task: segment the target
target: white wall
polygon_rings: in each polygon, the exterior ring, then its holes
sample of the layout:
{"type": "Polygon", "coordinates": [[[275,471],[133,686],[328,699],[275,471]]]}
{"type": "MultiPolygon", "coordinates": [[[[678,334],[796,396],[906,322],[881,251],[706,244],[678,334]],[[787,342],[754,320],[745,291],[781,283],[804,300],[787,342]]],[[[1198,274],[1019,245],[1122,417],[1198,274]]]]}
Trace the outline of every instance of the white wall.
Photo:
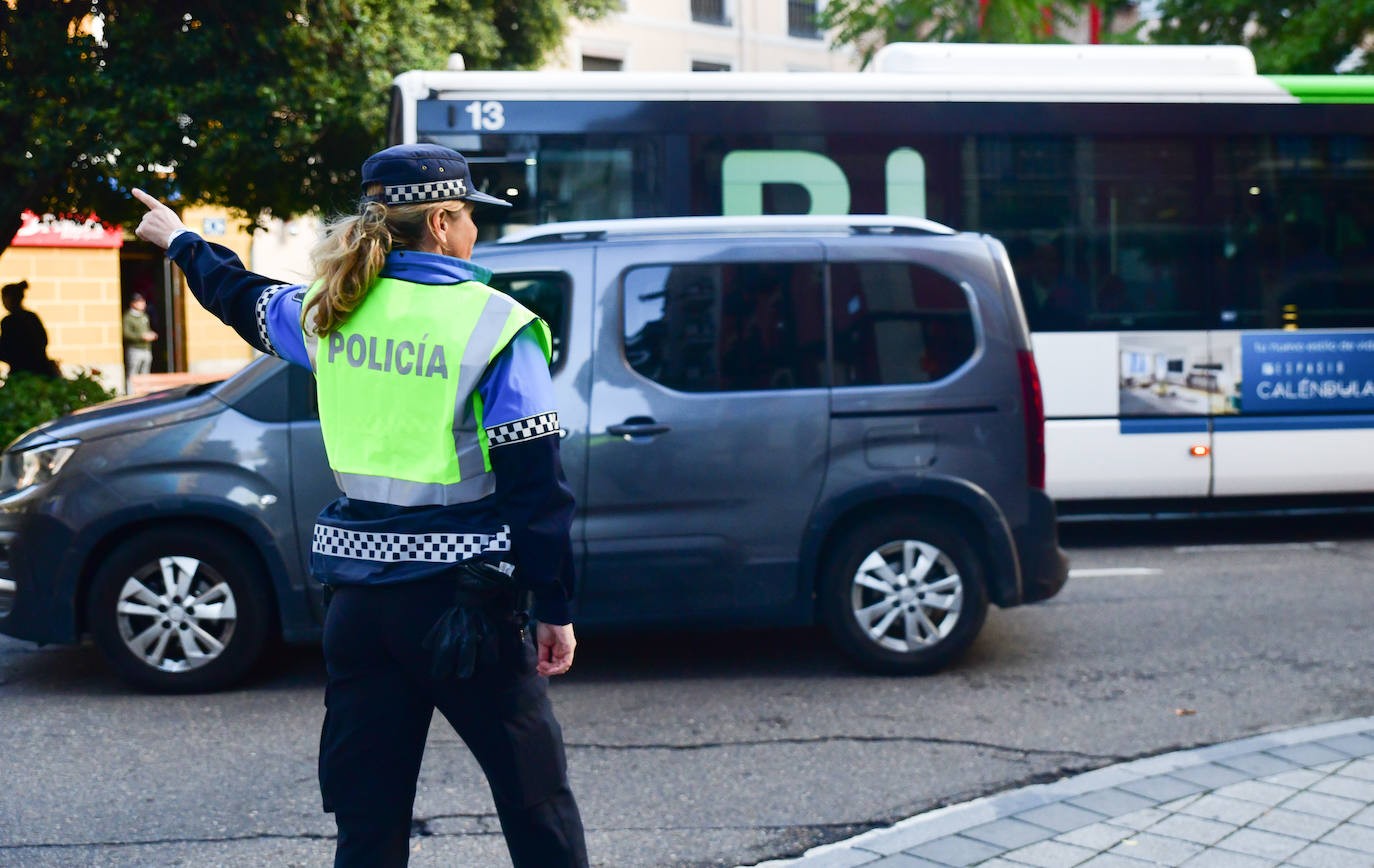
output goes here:
{"type": "Polygon", "coordinates": [[[690,0],[625,0],[625,10],[592,23],[573,21],[561,51],[544,66],[547,70],[580,70],[583,55],[621,59],[624,71],[689,71],[694,60],[729,64],[734,71],[846,71],[858,69],[858,55],[850,49],[830,50],[828,40],[788,36],[787,0],[725,0],[728,25],[702,24],[691,19],[690,0]]]}

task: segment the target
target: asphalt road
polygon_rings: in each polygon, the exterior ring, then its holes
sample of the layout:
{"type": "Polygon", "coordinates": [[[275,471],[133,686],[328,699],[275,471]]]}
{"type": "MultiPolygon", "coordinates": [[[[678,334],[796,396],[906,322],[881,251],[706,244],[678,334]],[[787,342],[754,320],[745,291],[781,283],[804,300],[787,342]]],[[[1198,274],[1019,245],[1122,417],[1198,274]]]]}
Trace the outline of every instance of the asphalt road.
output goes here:
{"type": "MultiPolygon", "coordinates": [[[[1368,520],[1309,520],[1069,528],[1065,534],[1078,574],[1059,597],[1043,605],[993,612],[968,658],[942,675],[912,679],[867,676],[847,668],[823,636],[815,631],[654,636],[583,635],[576,667],[553,686],[596,866],[733,866],[789,854],[945,803],[1136,757],[1280,728],[1374,713],[1373,536],[1368,520]]],[[[41,648],[0,637],[0,865],[327,865],[332,851],[332,823],[319,809],[314,766],[324,678],[317,649],[292,649],[252,686],[213,696],[155,697],[130,693],[106,671],[92,648],[41,648]]],[[[439,720],[432,729],[416,810],[412,866],[508,865],[484,783],[460,742],[439,720]]]]}

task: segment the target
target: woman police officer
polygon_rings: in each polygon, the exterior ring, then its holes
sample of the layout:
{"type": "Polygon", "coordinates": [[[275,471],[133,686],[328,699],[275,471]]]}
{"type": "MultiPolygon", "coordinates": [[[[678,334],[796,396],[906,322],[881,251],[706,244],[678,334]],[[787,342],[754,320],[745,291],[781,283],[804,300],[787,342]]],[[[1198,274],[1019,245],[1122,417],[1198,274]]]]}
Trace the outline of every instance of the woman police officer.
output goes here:
{"type": "Polygon", "coordinates": [[[547,326],[514,300],[484,285],[490,273],[469,261],[477,233],[470,212],[475,204],[510,205],[474,189],[465,157],[436,145],[403,145],[374,154],[362,165],[363,199],[358,213],[332,223],[313,254],[318,278],[311,286],[284,285],[246,270],[232,252],[188,232],[175,213],[139,189],[132,192],[148,209],[136,234],[162,247],[185,273],[195,298],[256,348],[314,370],[325,449],[343,495],[323,510],[314,529],[311,572],[334,591],[323,631],[328,678],[320,754],[320,780],[325,812],[334,812],[339,832],[335,866],[404,865],[418,774],[433,709],[442,711],[485,771],[514,865],[523,868],[587,865],[582,825],[568,782],[561,732],[546,695],[546,676],[566,673],[572,662],[570,523],[574,505],[559,463],[559,430],[548,366],[550,342],[547,326]],[[518,590],[533,594],[534,647],[526,640],[518,590]]]}

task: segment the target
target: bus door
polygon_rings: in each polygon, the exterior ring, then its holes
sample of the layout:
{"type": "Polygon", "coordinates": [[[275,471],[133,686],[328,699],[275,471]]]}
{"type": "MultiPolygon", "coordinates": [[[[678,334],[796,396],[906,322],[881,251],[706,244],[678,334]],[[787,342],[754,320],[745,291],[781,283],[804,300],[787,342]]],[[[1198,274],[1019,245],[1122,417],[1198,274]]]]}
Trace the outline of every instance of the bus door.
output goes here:
{"type": "Polygon", "coordinates": [[[581,592],[583,613],[592,618],[686,620],[699,613],[782,611],[797,598],[801,537],[820,490],[825,468],[829,419],[822,250],[818,244],[749,242],[739,248],[717,241],[678,243],[656,250],[652,243],[620,243],[598,249],[595,353],[592,364],[587,486],[584,505],[587,567],[581,592]]]}
{"type": "Polygon", "coordinates": [[[1206,331],[1034,332],[1033,346],[1042,384],[1047,418],[1046,437],[1047,487],[1056,500],[1127,498],[1203,497],[1210,493],[1212,475],[1210,417],[1214,400],[1212,363],[1206,331]]]}

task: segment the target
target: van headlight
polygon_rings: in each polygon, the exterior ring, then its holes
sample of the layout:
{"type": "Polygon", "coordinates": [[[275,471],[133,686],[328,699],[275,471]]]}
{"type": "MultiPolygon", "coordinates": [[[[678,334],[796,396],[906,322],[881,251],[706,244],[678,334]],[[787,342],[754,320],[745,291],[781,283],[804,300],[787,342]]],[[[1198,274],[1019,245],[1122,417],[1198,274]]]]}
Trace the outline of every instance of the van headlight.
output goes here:
{"type": "Polygon", "coordinates": [[[0,497],[48,482],[56,476],[74,453],[79,444],[78,440],[67,440],[54,443],[44,444],[21,450],[5,452],[0,460],[0,497]]]}

